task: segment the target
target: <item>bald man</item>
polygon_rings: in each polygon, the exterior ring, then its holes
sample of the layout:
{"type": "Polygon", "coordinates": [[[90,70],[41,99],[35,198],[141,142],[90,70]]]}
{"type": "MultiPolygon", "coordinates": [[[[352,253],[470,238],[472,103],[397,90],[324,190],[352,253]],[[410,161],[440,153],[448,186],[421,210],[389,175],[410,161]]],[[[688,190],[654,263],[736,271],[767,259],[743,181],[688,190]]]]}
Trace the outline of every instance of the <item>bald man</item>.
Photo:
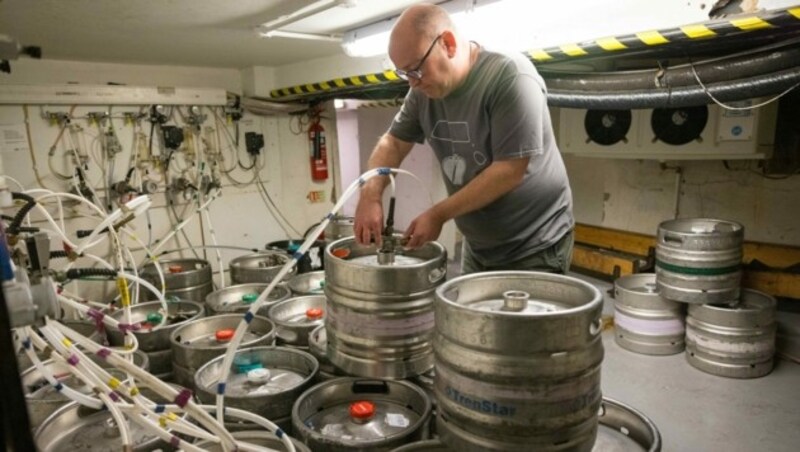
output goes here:
{"type": "MultiPolygon", "coordinates": [[[[446,12],[438,6],[423,4],[410,7],[401,15],[392,31],[388,52],[398,74],[409,82],[410,88],[403,105],[388,130],[379,140],[368,162],[369,168],[398,167],[416,143],[428,142],[439,160],[449,196],[415,218],[405,232],[409,247],[418,247],[439,237],[443,224],[453,218],[464,237],[462,273],[499,270],[533,270],[566,273],[571,258],[573,239],[572,197],[565,168],[556,144],[546,100],[546,87],[531,62],[520,54],[507,55],[488,50],[460,35],[446,12]]],[[[362,189],[356,212],[354,229],[357,242],[364,244],[380,240],[383,224],[382,192],[388,183],[386,176],[370,179],[362,189]]]]}

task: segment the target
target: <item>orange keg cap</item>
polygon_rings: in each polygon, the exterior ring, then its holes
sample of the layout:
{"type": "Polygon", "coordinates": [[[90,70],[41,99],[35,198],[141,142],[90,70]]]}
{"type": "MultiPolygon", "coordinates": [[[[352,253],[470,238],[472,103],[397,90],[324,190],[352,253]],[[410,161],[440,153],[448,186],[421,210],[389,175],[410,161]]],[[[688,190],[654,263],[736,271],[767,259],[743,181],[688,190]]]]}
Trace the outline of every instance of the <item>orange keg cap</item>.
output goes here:
{"type": "Polygon", "coordinates": [[[308,308],[306,312],[306,317],[309,319],[319,319],[323,317],[323,310],[319,308],[308,308]]]}
{"type": "Polygon", "coordinates": [[[232,329],[220,329],[215,332],[215,337],[217,341],[224,342],[230,341],[233,338],[234,334],[234,330],[232,329]]]}
{"type": "Polygon", "coordinates": [[[350,254],[350,250],[346,248],[339,248],[331,250],[331,254],[336,257],[343,259],[347,258],[350,254]]]}

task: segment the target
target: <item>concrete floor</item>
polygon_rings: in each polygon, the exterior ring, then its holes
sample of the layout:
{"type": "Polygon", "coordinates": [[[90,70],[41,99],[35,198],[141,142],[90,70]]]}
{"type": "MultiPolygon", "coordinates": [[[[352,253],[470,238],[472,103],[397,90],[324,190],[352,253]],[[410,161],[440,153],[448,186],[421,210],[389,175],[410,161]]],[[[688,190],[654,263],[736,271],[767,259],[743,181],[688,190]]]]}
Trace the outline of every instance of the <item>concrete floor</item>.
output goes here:
{"type": "MultiPolygon", "coordinates": [[[[657,426],[661,433],[664,452],[747,451],[800,451],[800,364],[777,358],[773,372],[762,378],[743,380],[719,377],[699,371],[688,364],[683,353],[669,356],[649,356],[634,353],[621,348],[614,341],[613,328],[603,332],[605,356],[602,368],[602,388],[604,396],[624,402],[647,415],[657,426]]],[[[612,287],[611,283],[577,274],[572,275],[596,285],[605,295],[604,315],[613,313],[613,301],[606,291],[612,287]]]]}

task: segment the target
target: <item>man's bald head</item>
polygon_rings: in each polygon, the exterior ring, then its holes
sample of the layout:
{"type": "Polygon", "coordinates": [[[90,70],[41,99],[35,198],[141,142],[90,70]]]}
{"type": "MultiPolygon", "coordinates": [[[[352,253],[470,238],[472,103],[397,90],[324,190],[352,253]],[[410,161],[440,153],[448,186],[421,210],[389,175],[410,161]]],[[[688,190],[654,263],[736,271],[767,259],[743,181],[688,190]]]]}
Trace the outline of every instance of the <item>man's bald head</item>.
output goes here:
{"type": "Polygon", "coordinates": [[[390,47],[396,42],[408,45],[410,40],[414,40],[429,41],[439,35],[443,31],[447,29],[453,30],[454,26],[449,16],[445,10],[437,5],[427,4],[420,4],[410,7],[401,14],[392,31],[390,39],[390,47]]]}
{"type": "Polygon", "coordinates": [[[452,20],[443,8],[430,4],[419,4],[406,9],[398,19],[391,33],[388,52],[390,58],[398,70],[414,72],[418,75],[408,79],[411,87],[420,90],[430,98],[442,98],[459,86],[466,77],[471,66],[470,52],[471,46],[465,38],[458,35],[452,20]]]}

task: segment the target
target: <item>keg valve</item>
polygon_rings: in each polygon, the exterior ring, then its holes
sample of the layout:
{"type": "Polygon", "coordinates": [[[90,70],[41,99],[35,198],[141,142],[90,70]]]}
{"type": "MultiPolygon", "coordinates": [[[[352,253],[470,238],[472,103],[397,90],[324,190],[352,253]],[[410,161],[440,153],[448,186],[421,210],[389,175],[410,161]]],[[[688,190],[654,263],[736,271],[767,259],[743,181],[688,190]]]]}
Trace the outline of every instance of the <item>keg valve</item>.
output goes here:
{"type": "Polygon", "coordinates": [[[378,263],[381,265],[390,265],[394,263],[395,254],[395,250],[399,244],[398,239],[394,237],[394,231],[393,226],[394,222],[395,198],[391,197],[385,226],[382,235],[382,244],[380,248],[377,252],[378,263]]]}
{"type": "Polygon", "coordinates": [[[504,302],[501,311],[519,312],[523,311],[528,306],[528,302],[530,295],[526,292],[518,290],[510,290],[503,293],[504,302]]]}

